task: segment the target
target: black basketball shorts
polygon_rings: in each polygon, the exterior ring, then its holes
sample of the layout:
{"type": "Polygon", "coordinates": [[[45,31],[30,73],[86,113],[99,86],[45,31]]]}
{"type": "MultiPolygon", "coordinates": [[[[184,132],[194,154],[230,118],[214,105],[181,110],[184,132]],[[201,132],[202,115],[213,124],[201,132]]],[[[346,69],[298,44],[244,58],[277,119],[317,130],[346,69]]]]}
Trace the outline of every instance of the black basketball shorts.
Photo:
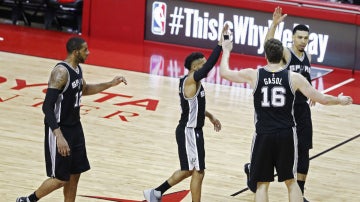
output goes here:
{"type": "Polygon", "coordinates": [[[85,140],[83,130],[80,122],[73,126],[60,126],[60,129],[70,148],[70,156],[65,157],[61,156],[57,149],[56,138],[48,125],[45,125],[45,156],[47,176],[55,178],[64,181],[68,181],[71,174],[79,174],[86,171],[90,169],[90,165],[87,156],[85,144],[85,140]]]}
{"type": "Polygon", "coordinates": [[[257,182],[269,182],[274,181],[274,168],[276,169],[278,176],[278,181],[281,182],[295,177],[297,166],[297,138],[295,126],[294,128],[284,129],[272,134],[254,134],[254,138],[253,142],[251,158],[250,175],[250,179],[257,182]]]}
{"type": "Polygon", "coordinates": [[[205,156],[204,141],[202,128],[191,128],[184,126],[179,125],[176,129],[176,138],[178,146],[178,152],[180,163],[181,170],[194,170],[192,169],[201,170],[205,170],[205,156]]]}

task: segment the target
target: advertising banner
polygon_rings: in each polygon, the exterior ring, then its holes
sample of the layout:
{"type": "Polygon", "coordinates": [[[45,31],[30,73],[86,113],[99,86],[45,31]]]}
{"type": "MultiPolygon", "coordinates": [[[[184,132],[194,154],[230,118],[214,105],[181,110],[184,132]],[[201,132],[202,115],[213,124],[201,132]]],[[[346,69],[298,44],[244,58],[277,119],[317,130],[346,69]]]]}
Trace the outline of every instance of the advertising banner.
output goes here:
{"type": "MultiPolygon", "coordinates": [[[[264,51],[263,46],[265,36],[272,21],[272,13],[234,8],[222,6],[181,1],[162,1],[148,0],[146,8],[146,17],[145,40],[155,41],[188,46],[212,49],[220,36],[223,25],[228,24],[232,33],[232,39],[235,44],[232,52],[258,56],[264,56],[264,51]]],[[[312,56],[312,63],[324,65],[351,69],[355,66],[356,60],[356,41],[358,27],[353,24],[347,24],[321,20],[291,16],[287,16],[284,21],[278,26],[274,37],[281,40],[285,46],[290,47],[292,44],[292,28],[298,24],[305,24],[310,28],[309,43],[306,49],[312,56]]]]}

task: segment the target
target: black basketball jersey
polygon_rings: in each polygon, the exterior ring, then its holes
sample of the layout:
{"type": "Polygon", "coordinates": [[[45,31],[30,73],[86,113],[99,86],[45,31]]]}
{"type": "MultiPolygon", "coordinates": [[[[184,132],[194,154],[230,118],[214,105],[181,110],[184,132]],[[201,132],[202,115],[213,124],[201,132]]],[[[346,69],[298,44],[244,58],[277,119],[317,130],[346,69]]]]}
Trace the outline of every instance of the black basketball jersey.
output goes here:
{"type": "Polygon", "coordinates": [[[179,125],[183,125],[187,127],[198,128],[200,128],[204,126],[205,116],[205,104],[206,106],[205,92],[203,87],[200,82],[200,85],[194,97],[190,98],[186,98],[184,94],[184,84],[187,77],[188,76],[183,76],[185,77],[180,78],[179,87],[179,92],[181,111],[181,117],[179,121],[179,125]]]}
{"type": "MultiPolygon", "coordinates": [[[[293,53],[292,49],[289,49],[289,50],[291,54],[291,58],[289,62],[288,61],[287,69],[292,71],[295,72],[302,74],[309,82],[311,85],[311,75],[310,77],[311,69],[311,65],[306,53],[305,51],[303,55],[300,59],[295,53],[293,53]]],[[[298,92],[297,90],[296,95],[295,103],[300,103],[307,102],[308,98],[305,96],[299,91],[298,92]]]]}
{"type": "Polygon", "coordinates": [[[294,116],[293,118],[294,92],[290,83],[290,73],[287,69],[283,69],[279,71],[275,72],[271,72],[266,69],[266,67],[258,69],[258,74],[256,86],[253,93],[254,99],[255,117],[255,125],[257,133],[272,133],[281,129],[291,128],[291,127],[295,126],[294,116]]]}
{"type": "Polygon", "coordinates": [[[74,125],[80,121],[80,105],[83,85],[82,80],[83,79],[82,74],[82,70],[79,64],[76,70],[72,68],[67,64],[63,62],[56,64],[66,67],[68,74],[68,80],[65,87],[59,95],[56,103],[55,104],[55,109],[54,109],[59,126],[64,125],[68,126],[74,125]]]}

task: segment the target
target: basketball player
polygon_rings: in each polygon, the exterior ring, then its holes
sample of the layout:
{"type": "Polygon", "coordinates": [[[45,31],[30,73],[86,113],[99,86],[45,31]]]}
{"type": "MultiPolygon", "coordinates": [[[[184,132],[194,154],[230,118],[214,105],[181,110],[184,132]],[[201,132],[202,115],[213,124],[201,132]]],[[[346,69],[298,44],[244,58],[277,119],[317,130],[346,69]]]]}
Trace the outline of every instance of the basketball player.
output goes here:
{"type": "MultiPolygon", "coordinates": [[[[313,130],[312,125],[311,112],[308,101],[308,98],[298,91],[296,95],[294,110],[298,140],[298,154],[297,177],[297,182],[304,196],[304,190],[305,182],[309,168],[310,159],[309,155],[309,151],[312,147],[312,142],[313,130]]],[[[311,70],[311,55],[306,52],[305,49],[309,41],[309,28],[301,23],[293,28],[293,43],[291,48],[284,47],[284,52],[283,54],[287,69],[299,73],[305,77],[307,81],[311,84],[311,78],[310,74],[311,70]]],[[[273,21],[266,36],[265,41],[274,38],[276,28],[284,19],[287,15],[286,14],[282,15],[282,9],[278,6],[273,13],[273,21]]],[[[315,104],[314,102],[310,102],[311,106],[315,104]]],[[[307,201],[304,197],[305,202],[307,201]]]]}
{"type": "MultiPolygon", "coordinates": [[[[220,131],[221,127],[220,121],[214,117],[211,113],[206,110],[205,103],[205,92],[201,82],[215,65],[220,55],[222,49],[221,44],[223,40],[223,33],[217,45],[214,49],[207,61],[203,54],[199,52],[193,52],[186,58],[184,66],[189,70],[188,74],[181,78],[180,77],[179,91],[181,110],[181,116],[176,131],[176,139],[178,146],[178,152],[180,163],[180,170],[175,171],[169,179],[155,189],[149,189],[144,191],[144,197],[149,202],[159,202],[165,191],[187,178],[191,176],[191,180],[190,189],[193,202],[201,202],[201,194],[202,182],[204,177],[205,163],[205,156],[203,132],[202,129],[204,125],[205,117],[208,117],[211,122],[214,126],[215,131],[220,131]]],[[[226,25],[223,30],[227,29],[226,25]]]]}
{"type": "Polygon", "coordinates": [[[35,192],[26,197],[21,197],[17,198],[16,202],[35,202],[57,189],[63,187],[64,202],[75,202],[78,182],[81,174],[90,169],[90,167],[86,152],[85,139],[80,119],[80,103],[82,95],[90,95],[98,93],[104,90],[122,83],[127,84],[125,78],[121,76],[117,76],[112,80],[108,82],[96,84],[87,84],[84,79],[82,69],[78,63],[84,63],[89,54],[88,46],[84,39],[77,37],[73,37],[68,40],[66,45],[67,53],[66,59],[55,66],[51,73],[45,98],[42,109],[45,115],[44,124],[45,122],[45,154],[46,168],[48,179],[45,180],[35,192]]]}
{"type": "Polygon", "coordinates": [[[259,69],[243,69],[239,71],[229,69],[229,59],[233,44],[231,40],[225,40],[222,45],[223,51],[220,67],[220,73],[221,77],[233,82],[241,83],[245,82],[249,83],[253,90],[255,114],[255,132],[253,140],[251,159],[250,176],[257,184],[255,191],[255,201],[268,201],[268,190],[270,182],[274,181],[274,167],[278,174],[278,182],[284,181],[288,189],[289,201],[296,202],[303,202],[303,197],[301,191],[295,180],[297,157],[297,139],[294,116],[293,115],[293,105],[295,101],[295,95],[296,91],[300,91],[307,97],[321,104],[328,105],[336,105],[334,104],[348,105],[352,103],[352,98],[347,96],[340,95],[337,97],[322,94],[312,87],[305,77],[297,73],[287,70],[282,61],[283,53],[284,49],[281,42],[276,39],[270,39],[265,42],[265,53],[267,61],[267,65],[259,69]]]}

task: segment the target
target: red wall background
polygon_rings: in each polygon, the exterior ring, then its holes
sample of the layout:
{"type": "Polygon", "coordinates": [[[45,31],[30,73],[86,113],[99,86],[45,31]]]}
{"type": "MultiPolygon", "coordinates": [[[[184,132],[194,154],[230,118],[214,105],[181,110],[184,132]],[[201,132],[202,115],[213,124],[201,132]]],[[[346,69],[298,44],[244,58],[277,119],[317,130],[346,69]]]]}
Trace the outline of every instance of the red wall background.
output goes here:
{"type": "Polygon", "coordinates": [[[83,35],[87,35],[96,38],[108,40],[123,41],[134,43],[143,43],[144,33],[145,5],[146,0],[90,0],[92,1],[85,0],[83,7],[83,35]]]}
{"type": "MultiPolygon", "coordinates": [[[[142,43],[144,38],[145,8],[146,0],[93,0],[89,1],[84,1],[83,24],[82,30],[84,35],[87,35],[92,37],[120,41],[142,43]]],[[[253,0],[191,0],[195,2],[225,6],[229,6],[235,8],[242,8],[267,12],[272,13],[276,6],[281,6],[286,13],[290,15],[338,22],[352,24],[360,25],[360,7],[352,5],[328,3],[319,1],[301,0],[292,0],[272,2],[267,1],[253,0]],[[321,9],[321,7],[327,7],[330,9],[321,9]]]]}

